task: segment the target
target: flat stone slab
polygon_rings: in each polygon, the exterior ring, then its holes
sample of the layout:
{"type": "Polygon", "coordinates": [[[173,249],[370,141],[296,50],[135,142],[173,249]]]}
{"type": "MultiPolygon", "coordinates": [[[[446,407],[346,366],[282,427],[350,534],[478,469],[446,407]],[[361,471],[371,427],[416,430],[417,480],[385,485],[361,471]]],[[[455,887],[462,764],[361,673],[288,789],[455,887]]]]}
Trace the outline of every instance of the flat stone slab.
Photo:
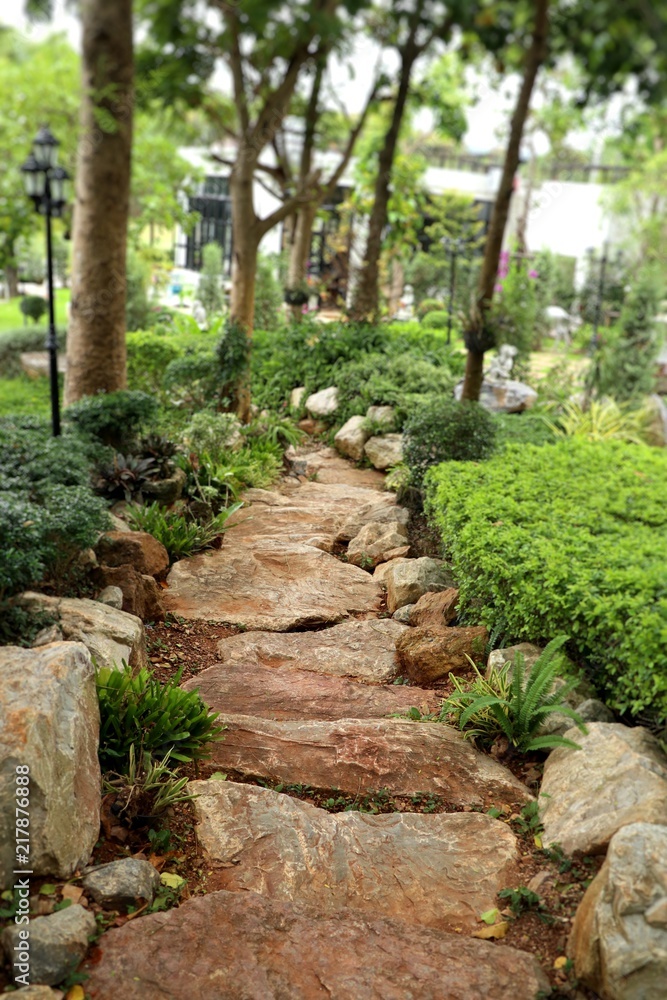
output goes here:
{"type": "Polygon", "coordinates": [[[316,482],[323,484],[344,484],[350,486],[355,486],[382,491],[384,487],[384,474],[374,469],[367,469],[357,468],[343,458],[332,448],[325,448],[315,452],[297,453],[291,458],[291,464],[294,472],[309,477],[316,477],[316,482]]]}
{"type": "Polygon", "coordinates": [[[604,853],[613,835],[626,824],[642,822],[667,826],[667,759],[658,741],[647,729],[640,727],[630,728],[618,723],[593,723],[587,723],[588,735],[574,727],[566,731],[566,736],[580,746],[579,750],[557,748],[547,757],[541,789],[540,812],[544,827],[543,842],[547,845],[558,842],[566,854],[580,853],[604,853]]]}
{"type": "Polygon", "coordinates": [[[370,506],[382,509],[396,506],[395,496],[353,485],[307,482],[287,494],[269,491],[249,490],[243,497],[252,503],[234,515],[231,524],[225,534],[224,546],[228,548],[251,544],[256,540],[270,537],[285,542],[307,542],[312,538],[327,538],[332,545],[342,526],[361,510],[370,506]]]}
{"type": "Polygon", "coordinates": [[[399,665],[396,653],[396,642],[408,627],[390,619],[351,620],[322,630],[287,634],[258,631],[234,635],[220,641],[217,648],[221,663],[227,666],[244,666],[249,670],[256,667],[288,668],[311,671],[320,674],[358,679],[370,684],[383,684],[391,681],[399,674],[399,665]]]}
{"type": "Polygon", "coordinates": [[[268,539],[256,540],[251,544],[246,538],[243,544],[226,544],[218,551],[208,552],[176,562],[168,577],[168,589],[164,594],[166,609],[187,619],[228,622],[259,630],[286,631],[305,626],[341,622],[353,612],[369,612],[379,609],[381,591],[376,581],[367,573],[309,545],[268,539]]]}
{"type": "Polygon", "coordinates": [[[212,760],[223,769],[280,782],[300,784],[322,789],[335,789],[353,795],[386,789],[394,795],[412,795],[418,792],[432,792],[453,805],[485,806],[495,803],[524,803],[532,798],[528,789],[506,769],[491,758],[478,752],[455,729],[439,723],[416,723],[399,719],[277,722],[247,716],[222,714],[219,720],[227,726],[223,742],[214,744],[212,760]]]}
{"type": "Polygon", "coordinates": [[[519,883],[517,840],[507,825],[481,813],[369,815],[351,811],[332,814],[287,795],[250,785],[211,780],[191,782],[189,789],[196,795],[197,837],[211,859],[224,863],[215,887],[233,891],[252,891],[281,900],[315,904],[322,916],[350,906],[376,916],[393,917],[443,930],[472,932],[478,925],[479,914],[496,906],[499,890],[519,883]]]}
{"type": "Polygon", "coordinates": [[[235,893],[219,891],[188,901],[180,907],[142,917],[105,933],[98,943],[96,958],[85,967],[90,976],[84,987],[95,1000],[143,1000],[293,1000],[520,1000],[534,1000],[540,990],[548,990],[548,983],[532,954],[391,919],[373,919],[352,909],[324,917],[314,907],[271,900],[251,892],[235,893]]]}
{"type": "Polygon", "coordinates": [[[203,699],[213,710],[277,720],[364,718],[382,718],[395,713],[406,713],[413,705],[425,713],[436,712],[442,699],[435,692],[416,687],[367,685],[339,677],[332,677],[307,671],[255,666],[214,664],[183,685],[187,690],[198,689],[203,699]]]}

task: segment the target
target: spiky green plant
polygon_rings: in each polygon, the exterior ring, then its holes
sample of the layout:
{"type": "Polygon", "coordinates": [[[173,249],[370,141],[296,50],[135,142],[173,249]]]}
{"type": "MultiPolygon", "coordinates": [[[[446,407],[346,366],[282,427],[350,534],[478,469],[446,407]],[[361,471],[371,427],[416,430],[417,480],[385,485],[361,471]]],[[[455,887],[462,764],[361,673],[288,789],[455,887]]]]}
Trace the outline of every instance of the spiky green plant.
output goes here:
{"type": "Polygon", "coordinates": [[[577,403],[571,402],[565,403],[556,423],[543,418],[556,436],[582,437],[592,441],[619,440],[633,444],[637,444],[646,442],[647,420],[645,412],[620,406],[612,398],[602,400],[592,400],[586,408],[577,403]]]}
{"type": "Polygon", "coordinates": [[[156,501],[150,505],[127,507],[127,515],[132,527],[149,533],[164,545],[172,561],[189,556],[210,546],[214,540],[226,530],[228,518],[243,506],[242,502],[234,503],[222,510],[206,524],[187,519],[183,513],[176,510],[167,510],[156,501]]]}
{"type": "Polygon", "coordinates": [[[566,715],[585,733],[586,728],[582,719],[564,700],[577,684],[577,679],[571,679],[554,691],[553,686],[562,659],[557,654],[569,637],[561,634],[550,642],[530,670],[526,670],[524,656],[518,651],[515,656],[510,676],[510,663],[492,671],[486,680],[475,667],[477,677],[469,691],[463,690],[463,685],[455,680],[456,692],[443,702],[443,716],[452,715],[466,735],[487,743],[499,736],[505,736],[512,747],[522,753],[564,746],[575,749],[580,747],[573,741],[557,735],[536,735],[546,716],[555,713],[566,715]]]}

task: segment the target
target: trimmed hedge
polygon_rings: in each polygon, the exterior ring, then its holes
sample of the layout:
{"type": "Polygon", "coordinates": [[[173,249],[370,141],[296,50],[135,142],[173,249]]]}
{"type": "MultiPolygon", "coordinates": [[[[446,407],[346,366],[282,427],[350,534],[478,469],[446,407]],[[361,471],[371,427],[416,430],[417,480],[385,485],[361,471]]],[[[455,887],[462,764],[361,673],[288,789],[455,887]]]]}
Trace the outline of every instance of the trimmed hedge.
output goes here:
{"type": "Polygon", "coordinates": [[[484,624],[505,630],[514,639],[543,643],[564,632],[571,636],[570,652],[587,663],[614,710],[636,714],[648,710],[662,719],[667,718],[667,453],[646,446],[570,439],[548,447],[510,445],[486,463],[447,463],[431,469],[426,478],[426,510],[440,531],[461,590],[462,608],[474,603],[484,624]]]}

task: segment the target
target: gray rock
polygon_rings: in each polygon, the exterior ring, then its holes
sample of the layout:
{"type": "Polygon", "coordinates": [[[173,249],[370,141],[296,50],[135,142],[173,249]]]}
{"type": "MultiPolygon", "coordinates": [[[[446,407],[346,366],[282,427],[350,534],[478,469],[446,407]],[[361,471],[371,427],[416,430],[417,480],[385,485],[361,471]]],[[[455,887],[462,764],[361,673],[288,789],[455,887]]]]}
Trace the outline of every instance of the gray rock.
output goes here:
{"type": "Polygon", "coordinates": [[[373,575],[374,579],[386,590],[386,576],[391,566],[415,561],[405,557],[399,557],[388,562],[379,564],[375,569],[373,575]]]}
{"type": "Polygon", "coordinates": [[[125,908],[140,900],[152,903],[160,884],[160,878],[155,868],[148,861],[132,858],[125,858],[99,867],[88,873],[83,880],[83,887],[91,893],[96,902],[107,908],[125,908]]]}
{"type": "MultiPolygon", "coordinates": [[[[169,505],[181,497],[187,481],[187,474],[181,469],[176,467],[171,475],[165,478],[146,482],[142,488],[142,493],[150,501],[156,501],[163,505],[169,505]]],[[[236,427],[235,434],[230,440],[229,448],[237,449],[243,444],[243,438],[240,429],[236,427]]]]}
{"type": "Polygon", "coordinates": [[[374,468],[383,471],[399,464],[403,459],[403,434],[392,433],[386,435],[371,437],[364,446],[364,451],[374,468]]]}
{"type": "MultiPolygon", "coordinates": [[[[63,642],[33,649],[0,646],[0,815],[8,817],[16,807],[16,768],[18,764],[29,766],[30,832],[30,860],[27,866],[36,875],[53,875],[67,879],[81,864],[86,863],[99,834],[101,792],[98,756],[99,712],[93,666],[89,652],[81,643],[63,642]]],[[[6,822],[0,825],[0,888],[13,884],[16,855],[14,829],[6,822]]]]}
{"type": "Polygon", "coordinates": [[[399,608],[417,601],[427,592],[436,592],[444,590],[451,586],[452,579],[443,562],[429,557],[422,557],[414,560],[392,560],[384,577],[387,588],[387,608],[392,614],[399,608]]]}
{"type": "Polygon", "coordinates": [[[400,549],[403,557],[407,556],[409,549],[406,527],[397,521],[385,523],[370,522],[363,527],[357,536],[350,541],[347,552],[348,562],[365,568],[369,565],[374,567],[392,557],[391,553],[395,554],[395,550],[400,549]]]}
{"type": "Polygon", "coordinates": [[[625,826],[612,837],[605,862],[588,889],[577,911],[568,946],[568,953],[574,960],[576,977],[606,1000],[665,1000],[667,979],[667,827],[638,822],[625,826]]]}
{"type": "Polygon", "coordinates": [[[111,512],[109,512],[109,517],[111,524],[111,531],[131,532],[133,529],[122,518],[111,512]]]}
{"type": "Polygon", "coordinates": [[[620,724],[593,722],[588,725],[588,734],[584,735],[576,728],[571,728],[565,735],[580,745],[581,750],[558,748],[551,753],[546,761],[540,797],[540,813],[544,828],[543,842],[548,845],[556,841],[568,855],[578,852],[587,854],[604,852],[612,836],[627,824],[639,822],[667,825],[667,759],[658,741],[643,727],[629,728],[620,724]]]}
{"type": "Polygon", "coordinates": [[[111,585],[104,587],[97,597],[97,601],[115,609],[120,610],[122,609],[123,601],[123,592],[120,587],[111,585]]]}
{"type": "MultiPolygon", "coordinates": [[[[75,970],[85,955],[89,944],[88,938],[97,930],[94,916],[78,903],[47,916],[37,917],[29,923],[29,959],[26,970],[33,983],[52,985],[60,982],[75,970]]],[[[13,949],[24,940],[19,936],[26,925],[11,925],[2,932],[1,939],[8,959],[17,953],[13,949]]],[[[14,978],[21,973],[21,969],[15,965],[11,967],[14,978]]]]}
{"type": "Polygon", "coordinates": [[[405,605],[393,613],[392,618],[397,621],[403,624],[410,625],[410,617],[416,605],[413,603],[411,604],[405,605]]]}
{"type": "MultiPolygon", "coordinates": [[[[594,698],[590,698],[574,706],[577,713],[587,725],[590,722],[601,722],[610,723],[615,721],[614,713],[602,702],[594,698]]],[[[547,716],[537,732],[542,735],[564,735],[573,725],[573,719],[559,711],[547,716]]]]}
{"type": "Polygon", "coordinates": [[[50,644],[50,643],[63,641],[63,634],[58,624],[54,624],[47,626],[38,632],[31,644],[33,648],[50,644]]]}
{"type": "MultiPolygon", "coordinates": [[[[531,408],[537,400],[538,393],[529,386],[521,382],[509,379],[496,382],[489,381],[485,379],[482,383],[479,400],[480,404],[489,411],[495,413],[518,413],[531,408]]],[[[455,397],[457,401],[461,399],[463,383],[461,382],[455,387],[455,397]]]]}
{"type": "Polygon", "coordinates": [[[364,416],[352,416],[340,429],[335,436],[334,443],[340,453],[356,461],[360,461],[364,454],[364,446],[370,435],[364,428],[365,420],[364,416]]]}
{"type": "Polygon", "coordinates": [[[385,431],[392,431],[395,424],[395,411],[394,407],[386,405],[375,405],[368,408],[366,415],[366,419],[376,425],[382,425],[385,431]]]}
{"type": "Polygon", "coordinates": [[[296,410],[300,409],[307,387],[301,386],[291,390],[290,397],[290,408],[296,410]]]}
{"type": "Polygon", "coordinates": [[[314,417],[318,417],[322,418],[332,416],[336,411],[338,407],[338,390],[336,386],[332,386],[310,395],[306,400],[305,405],[308,412],[314,417]]]}
{"type": "Polygon", "coordinates": [[[65,640],[83,643],[89,650],[98,667],[120,665],[123,659],[133,666],[144,666],[147,661],[144,626],[139,618],[93,600],[50,597],[40,593],[26,592],[19,597],[20,604],[30,610],[47,612],[59,619],[59,625],[65,640]]]}

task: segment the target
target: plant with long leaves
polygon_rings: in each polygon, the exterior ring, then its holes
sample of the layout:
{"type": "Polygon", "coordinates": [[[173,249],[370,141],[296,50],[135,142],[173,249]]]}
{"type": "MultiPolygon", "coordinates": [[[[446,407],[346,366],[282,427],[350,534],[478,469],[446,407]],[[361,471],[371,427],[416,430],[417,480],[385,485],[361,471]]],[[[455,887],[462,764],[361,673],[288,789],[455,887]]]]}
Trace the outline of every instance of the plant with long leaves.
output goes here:
{"type": "Polygon", "coordinates": [[[118,815],[121,819],[126,815],[131,816],[134,810],[150,808],[151,815],[157,815],[174,805],[193,800],[195,796],[185,791],[189,778],[185,776],[180,776],[168,766],[171,754],[167,753],[162,760],[154,760],[148,752],[144,751],[137,756],[135,745],[131,744],[129,750],[127,770],[123,773],[112,771],[104,774],[103,787],[105,793],[114,792],[123,800],[118,815]]]}
{"type": "Polygon", "coordinates": [[[168,753],[174,761],[186,763],[210,756],[210,744],[221,739],[225,727],[217,724],[218,713],[212,713],[196,691],[186,691],[179,687],[183,667],[164,685],[143,667],[134,677],[132,668],[123,660],[122,669],[107,667],[97,669],[96,680],[100,711],[99,757],[102,771],[112,770],[126,774],[130,765],[131,751],[143,759],[143,754],[148,753],[152,759],[163,761],[168,753]]]}
{"type": "Polygon", "coordinates": [[[512,747],[521,753],[564,747],[581,749],[574,741],[558,735],[539,735],[540,727],[547,716],[556,713],[568,716],[585,734],[586,728],[582,719],[564,700],[577,684],[576,677],[554,688],[562,659],[558,653],[568,640],[569,636],[561,635],[550,642],[530,670],[526,669],[525,660],[521,652],[517,652],[512,663],[491,671],[486,680],[475,667],[477,678],[470,690],[464,691],[458,682],[456,692],[443,702],[443,715],[452,715],[468,736],[477,738],[482,742],[489,742],[499,736],[504,736],[512,747]]]}
{"type": "Polygon", "coordinates": [[[243,506],[243,502],[236,502],[223,509],[207,523],[189,520],[179,510],[167,510],[155,501],[149,505],[127,507],[127,515],[132,527],[149,533],[164,545],[172,561],[189,556],[208,547],[226,530],[228,518],[243,506]]]}
{"type": "Polygon", "coordinates": [[[636,444],[646,443],[649,418],[644,410],[629,410],[627,406],[621,406],[611,399],[591,400],[587,408],[576,402],[566,402],[555,423],[543,418],[556,436],[565,437],[581,437],[591,441],[621,440],[627,443],[636,444]]]}

